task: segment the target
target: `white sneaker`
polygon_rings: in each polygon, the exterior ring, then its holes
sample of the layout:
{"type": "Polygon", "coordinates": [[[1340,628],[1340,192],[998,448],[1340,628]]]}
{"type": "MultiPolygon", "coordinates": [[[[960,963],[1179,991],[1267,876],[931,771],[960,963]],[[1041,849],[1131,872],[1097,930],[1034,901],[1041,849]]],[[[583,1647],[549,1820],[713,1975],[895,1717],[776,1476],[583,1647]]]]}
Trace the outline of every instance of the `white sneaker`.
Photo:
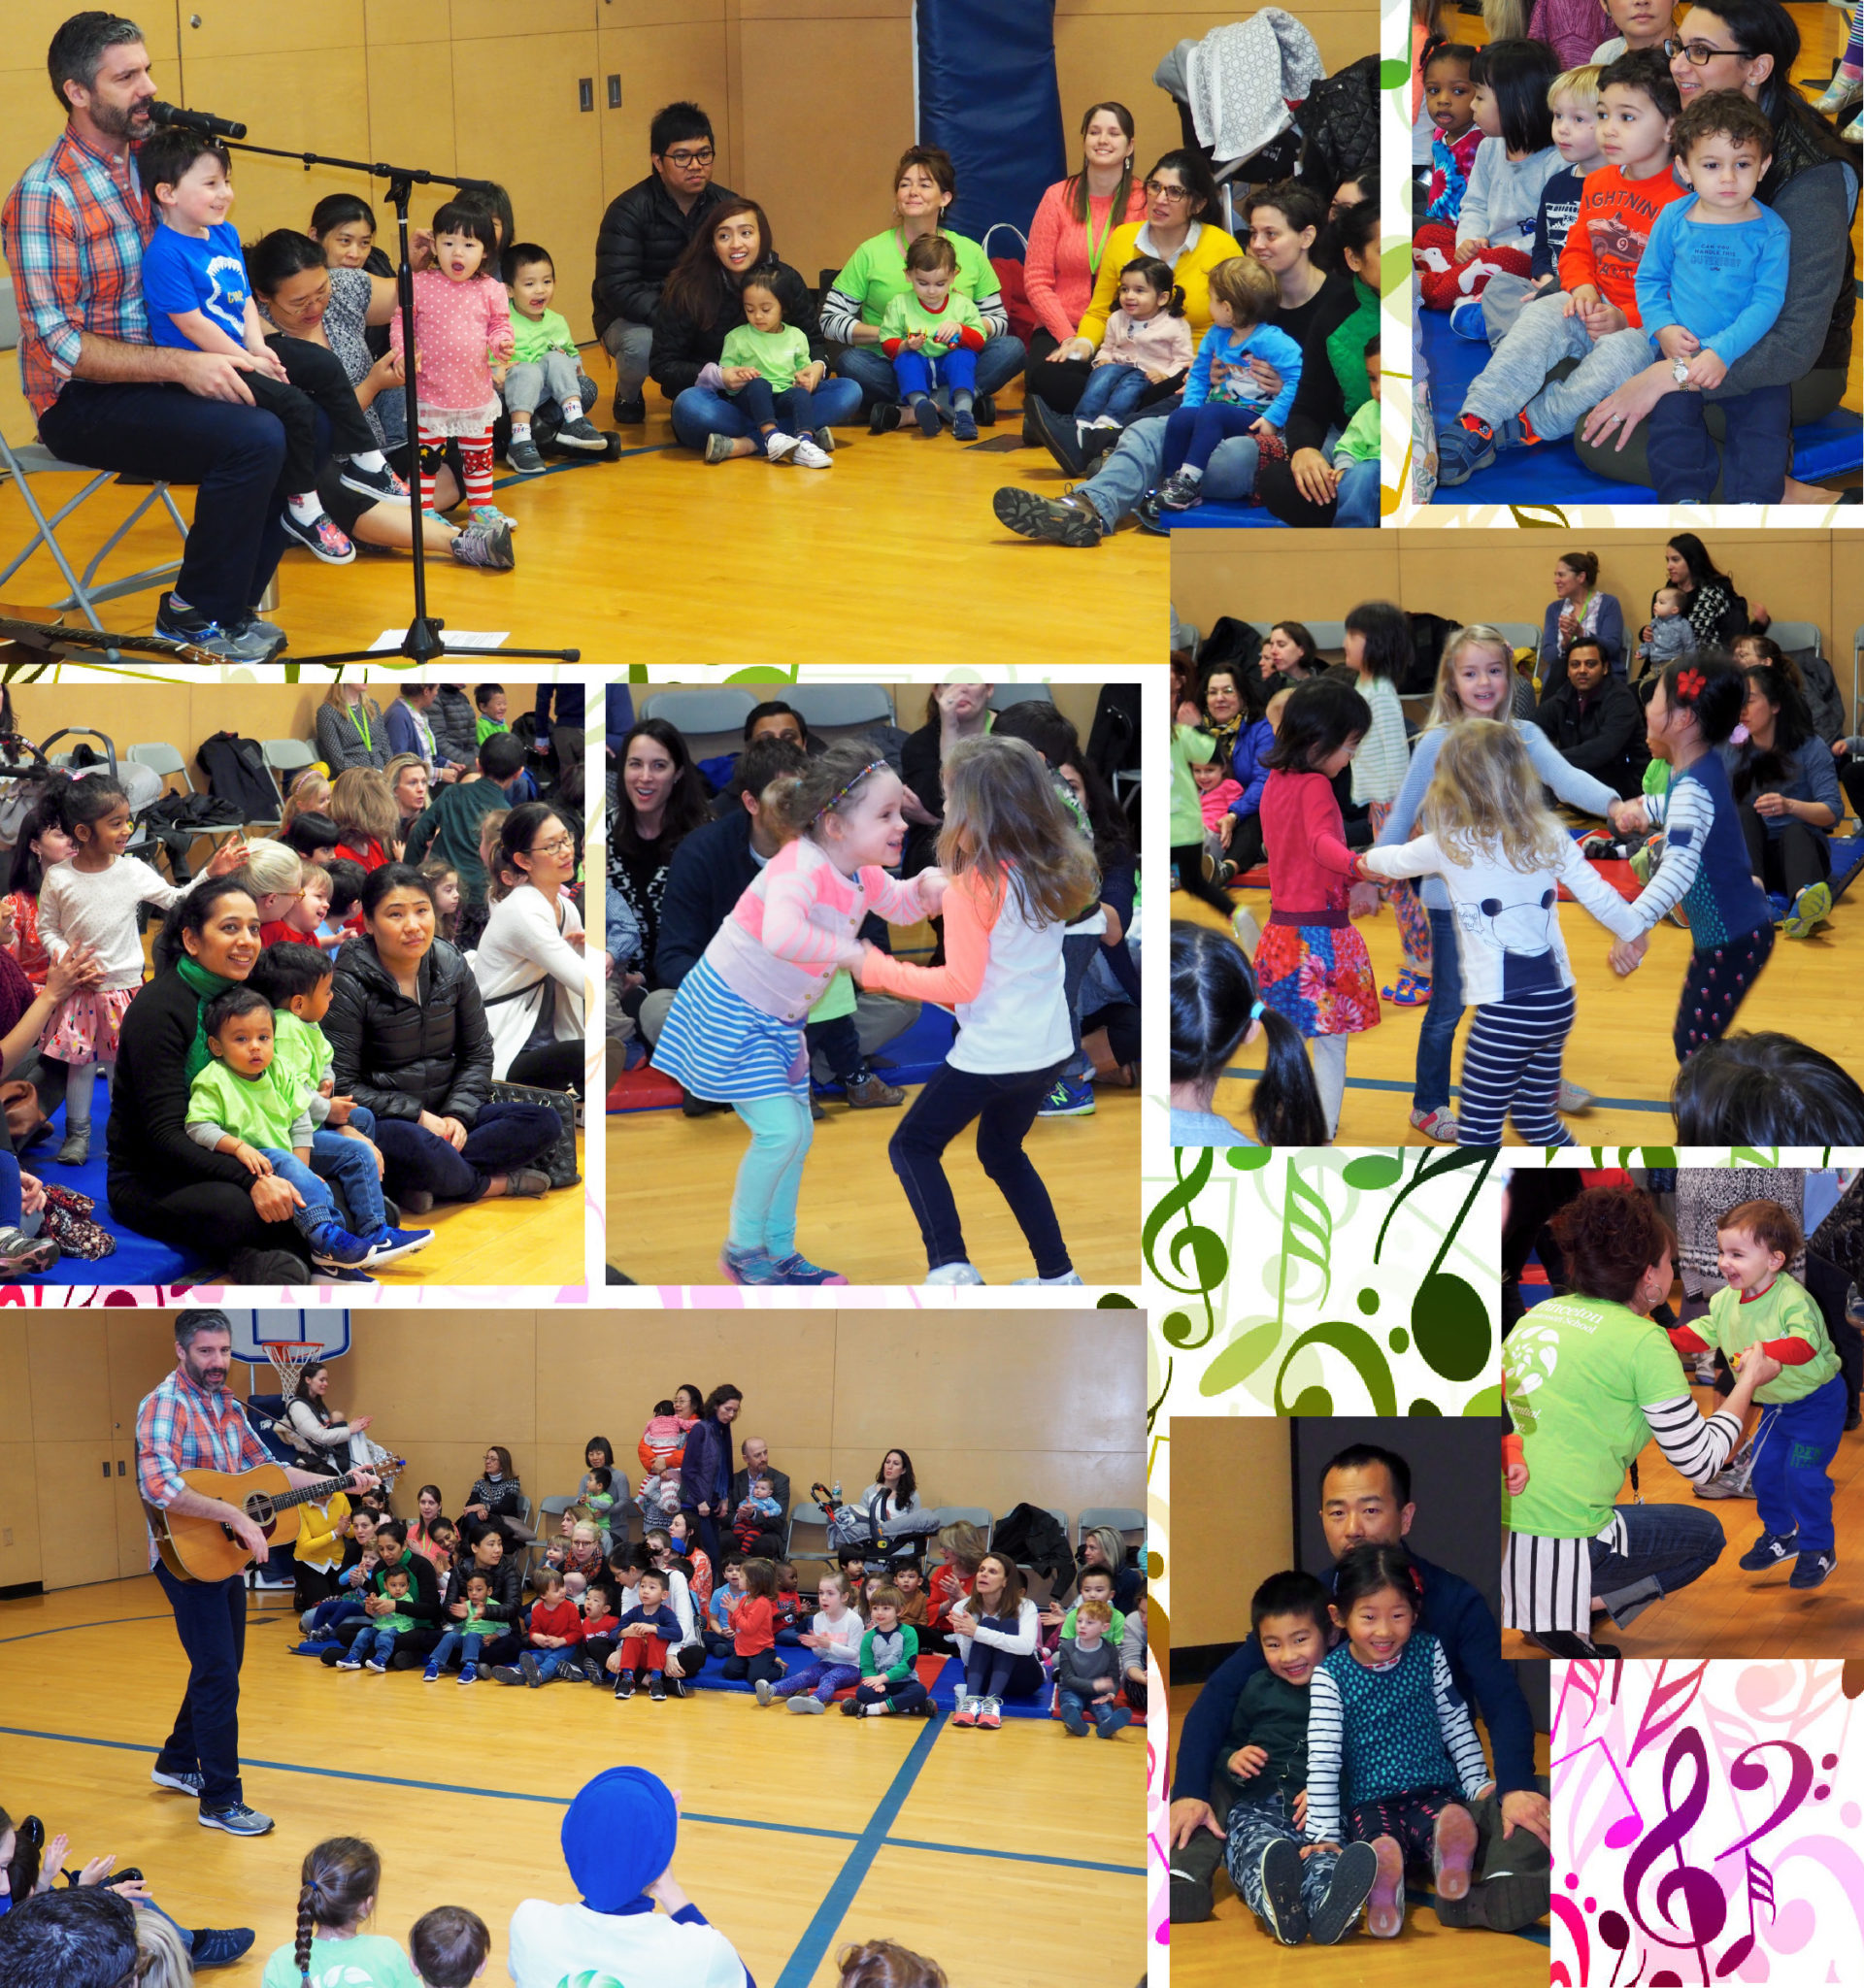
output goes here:
{"type": "Polygon", "coordinates": [[[1021,1286],[1080,1286],[1084,1282],[1078,1273],[1071,1271],[1067,1274],[1054,1277],[1034,1276],[1013,1280],[1015,1284],[1021,1286]]]}
{"type": "Polygon", "coordinates": [[[765,453],[772,462],[783,460],[799,447],[799,439],[774,430],[765,443],[765,453]]]}
{"type": "Polygon", "coordinates": [[[928,1272],[924,1282],[929,1285],[982,1285],[985,1281],[980,1273],[968,1262],[961,1261],[941,1266],[928,1272]]]}
{"type": "Polygon", "coordinates": [[[831,467],[831,456],[820,448],[813,440],[804,438],[797,441],[791,459],[796,465],[814,469],[831,467]]]}

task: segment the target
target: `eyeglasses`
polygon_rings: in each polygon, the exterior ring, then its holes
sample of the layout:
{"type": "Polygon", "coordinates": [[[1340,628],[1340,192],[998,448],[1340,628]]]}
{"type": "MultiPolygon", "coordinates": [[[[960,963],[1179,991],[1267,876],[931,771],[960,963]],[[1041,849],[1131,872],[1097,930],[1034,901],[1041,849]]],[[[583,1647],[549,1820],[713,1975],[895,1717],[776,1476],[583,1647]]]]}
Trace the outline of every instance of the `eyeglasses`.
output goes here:
{"type": "Polygon", "coordinates": [[[1705,67],[1714,55],[1727,55],[1748,59],[1754,59],[1754,51],[1742,49],[1719,49],[1701,41],[1681,42],[1667,39],[1662,45],[1666,56],[1673,60],[1681,53],[1693,67],[1705,67]]]}
{"type": "Polygon", "coordinates": [[[1191,197],[1189,188],[1168,184],[1149,178],[1144,183],[1144,190],[1152,200],[1186,201],[1191,197]]]}
{"type": "Polygon", "coordinates": [[[712,163],[716,155],[714,148],[709,146],[702,149],[672,151],[664,155],[667,163],[681,169],[684,169],[712,163]]]}
{"type": "Polygon", "coordinates": [[[534,852],[553,856],[567,854],[574,850],[575,845],[573,838],[566,836],[534,845],[534,852]]]}

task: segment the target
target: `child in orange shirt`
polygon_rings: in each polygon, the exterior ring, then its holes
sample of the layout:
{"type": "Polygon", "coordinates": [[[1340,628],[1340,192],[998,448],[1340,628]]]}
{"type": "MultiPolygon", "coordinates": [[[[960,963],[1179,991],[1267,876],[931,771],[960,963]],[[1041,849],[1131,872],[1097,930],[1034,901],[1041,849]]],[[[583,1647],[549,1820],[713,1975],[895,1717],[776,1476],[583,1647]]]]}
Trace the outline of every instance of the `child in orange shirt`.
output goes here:
{"type": "Polygon", "coordinates": [[[782,1675],[785,1668],[775,1655],[774,1602],[776,1591],[776,1571],[772,1561],[753,1558],[743,1563],[744,1594],[732,1613],[733,1654],[724,1660],[723,1674],[727,1679],[775,1682],[782,1675]]]}

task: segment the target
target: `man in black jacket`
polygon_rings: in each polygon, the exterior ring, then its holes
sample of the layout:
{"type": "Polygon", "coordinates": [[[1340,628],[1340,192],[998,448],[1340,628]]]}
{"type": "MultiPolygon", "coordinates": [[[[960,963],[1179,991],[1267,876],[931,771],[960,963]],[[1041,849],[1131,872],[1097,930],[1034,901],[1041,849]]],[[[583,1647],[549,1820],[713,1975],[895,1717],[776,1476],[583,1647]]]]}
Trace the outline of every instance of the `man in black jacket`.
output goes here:
{"type": "Polygon", "coordinates": [[[1603,648],[1595,639],[1581,635],[1574,640],[1565,653],[1565,679],[1548,692],[1533,714],[1535,722],[1571,765],[1593,776],[1627,800],[1638,796],[1648,758],[1644,712],[1635,694],[1609,670],[1603,648]]]}
{"type": "Polygon", "coordinates": [[[664,280],[713,206],[735,195],[711,181],[716,151],[711,122],[700,106],[682,100],[657,111],[649,128],[651,174],[610,203],[599,229],[592,292],[594,329],[617,366],[613,416],[620,424],[644,422],[646,415],[643,388],[649,370],[654,318],[664,280]]]}

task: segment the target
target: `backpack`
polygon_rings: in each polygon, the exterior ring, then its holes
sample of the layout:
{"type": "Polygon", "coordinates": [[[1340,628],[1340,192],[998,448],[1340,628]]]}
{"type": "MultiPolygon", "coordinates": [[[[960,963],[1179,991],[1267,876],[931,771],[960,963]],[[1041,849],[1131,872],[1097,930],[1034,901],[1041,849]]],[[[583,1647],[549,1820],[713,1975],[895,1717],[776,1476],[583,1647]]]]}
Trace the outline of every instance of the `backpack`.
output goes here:
{"type": "Polygon", "coordinates": [[[211,793],[240,810],[240,821],[277,821],[279,805],[278,792],[264,761],[262,748],[257,742],[231,732],[218,732],[200,744],[195,757],[206,775],[211,793]]]}

